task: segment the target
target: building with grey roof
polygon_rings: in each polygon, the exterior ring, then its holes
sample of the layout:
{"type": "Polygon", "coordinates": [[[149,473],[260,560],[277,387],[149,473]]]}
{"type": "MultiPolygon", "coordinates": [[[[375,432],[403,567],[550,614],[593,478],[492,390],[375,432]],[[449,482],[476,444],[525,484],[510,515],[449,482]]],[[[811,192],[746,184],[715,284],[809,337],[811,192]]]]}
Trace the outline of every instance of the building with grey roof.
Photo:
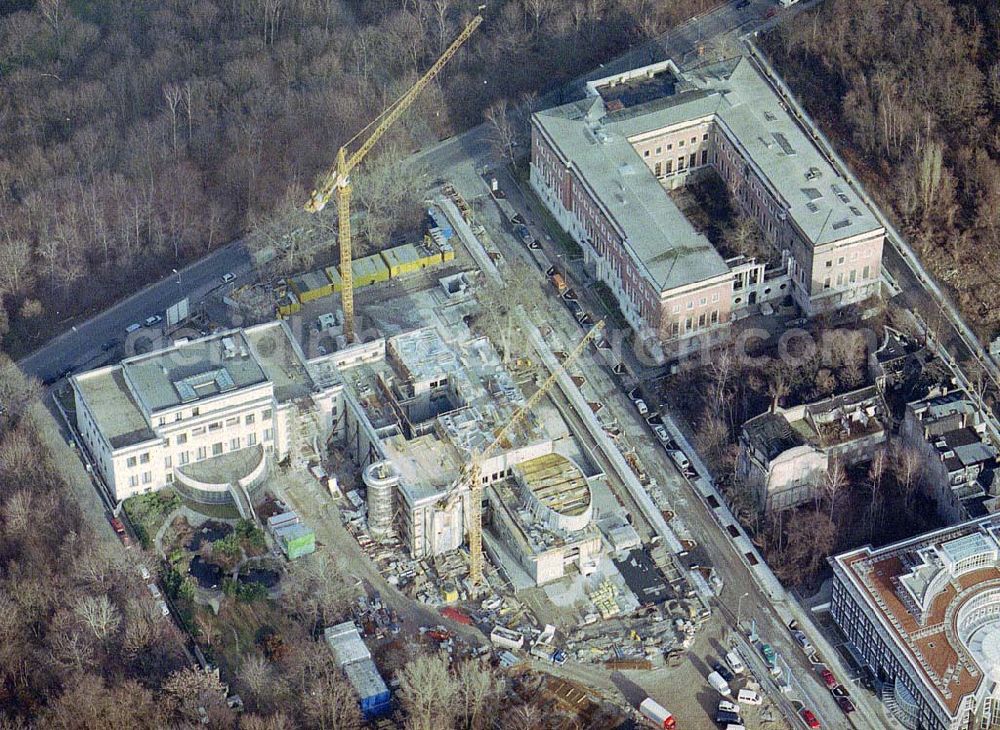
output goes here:
{"type": "Polygon", "coordinates": [[[247,491],[263,480],[272,461],[281,460],[312,441],[314,432],[331,433],[342,411],[341,398],[342,383],[336,370],[320,360],[307,361],[283,322],[273,322],[246,329],[231,330],[127,358],[119,363],[76,375],[71,380],[75,399],[77,427],[94,463],[117,500],[171,485],[191,498],[206,502],[234,501],[243,510],[249,502],[247,491]]]}
{"type": "Polygon", "coordinates": [[[814,499],[834,459],[846,467],[869,458],[872,451],[886,440],[885,407],[881,395],[874,385],[814,402],[764,413],[745,422],[741,430],[737,472],[754,492],[759,509],[769,512],[787,509],[814,499]]]}
{"type": "Polygon", "coordinates": [[[725,337],[729,323],[750,305],[789,294],[807,315],[863,300],[878,291],[884,229],[812,142],[749,59],[738,58],[682,73],[670,60],[587,83],[587,98],[533,114],[531,184],[558,221],[582,246],[586,266],[615,292],[626,318],[645,340],[656,340],[675,353],[725,337]],[[695,228],[665,192],[712,167],[717,171],[747,215],[755,219],[781,261],[784,277],[765,282],[763,264],[741,257],[725,260],[702,233],[695,228]]]}
{"type": "Polygon", "coordinates": [[[926,398],[907,404],[900,432],[905,442],[920,455],[919,482],[936,503],[939,515],[951,523],[984,515],[997,509],[998,496],[994,478],[998,452],[988,433],[983,415],[964,391],[956,389],[948,392],[933,392],[926,398]]]}

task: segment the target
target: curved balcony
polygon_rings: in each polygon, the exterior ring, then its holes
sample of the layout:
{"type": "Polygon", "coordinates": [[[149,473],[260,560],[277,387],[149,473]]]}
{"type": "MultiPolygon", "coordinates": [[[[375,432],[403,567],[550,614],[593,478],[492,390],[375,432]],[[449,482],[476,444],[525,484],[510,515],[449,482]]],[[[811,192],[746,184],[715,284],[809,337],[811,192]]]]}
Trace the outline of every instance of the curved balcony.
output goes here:
{"type": "Polygon", "coordinates": [[[232,500],[229,490],[230,484],[238,484],[249,491],[262,482],[267,473],[268,460],[262,446],[256,445],[179,467],[175,471],[175,488],[193,501],[212,504],[225,503],[232,500]]]}

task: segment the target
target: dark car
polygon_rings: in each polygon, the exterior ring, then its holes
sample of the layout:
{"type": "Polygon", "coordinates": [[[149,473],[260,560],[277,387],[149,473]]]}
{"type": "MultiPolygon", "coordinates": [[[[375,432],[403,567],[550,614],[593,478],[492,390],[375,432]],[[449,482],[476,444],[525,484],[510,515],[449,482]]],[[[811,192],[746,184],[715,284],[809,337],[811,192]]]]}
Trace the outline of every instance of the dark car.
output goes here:
{"type": "Polygon", "coordinates": [[[852,701],[847,697],[837,697],[836,700],[838,704],[841,709],[845,714],[849,714],[853,713],[856,709],[852,701]]]}
{"type": "Polygon", "coordinates": [[[734,677],[733,673],[721,662],[717,661],[712,664],[712,669],[720,675],[727,682],[733,681],[734,677]]]}
{"type": "Polygon", "coordinates": [[[750,0],[739,0],[741,1],[737,2],[735,7],[738,9],[742,9],[748,7],[750,4],[750,0]]]}
{"type": "Polygon", "coordinates": [[[103,343],[101,349],[105,352],[109,351],[113,349],[118,346],[119,342],[117,339],[113,339],[107,341],[103,343]]]}
{"type": "Polygon", "coordinates": [[[715,715],[715,722],[723,726],[731,724],[743,724],[740,715],[736,713],[724,710],[718,710],[715,715]]]}

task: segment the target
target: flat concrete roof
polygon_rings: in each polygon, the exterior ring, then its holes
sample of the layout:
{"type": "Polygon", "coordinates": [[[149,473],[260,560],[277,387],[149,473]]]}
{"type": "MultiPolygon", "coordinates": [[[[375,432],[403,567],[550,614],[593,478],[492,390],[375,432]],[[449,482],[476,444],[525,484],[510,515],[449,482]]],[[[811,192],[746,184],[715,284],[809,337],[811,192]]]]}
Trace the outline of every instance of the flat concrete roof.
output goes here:
{"type": "MultiPolygon", "coordinates": [[[[573,166],[625,233],[628,247],[654,283],[664,290],[708,279],[728,271],[725,263],[706,238],[693,228],[628,141],[639,135],[703,119],[716,122],[760,170],[779,197],[789,215],[813,246],[883,229],[880,224],[800,128],[775,93],[747,58],[737,58],[670,76],[670,83],[644,85],[646,93],[636,95],[632,107],[627,96],[609,95],[608,85],[615,77],[593,82],[594,96],[534,114],[535,121],[573,166]],[[612,102],[607,107],[602,95],[612,102]]],[[[673,68],[669,61],[648,67],[653,78],[673,68]]],[[[620,88],[642,85],[634,70],[620,88]]]]}
{"type": "Polygon", "coordinates": [[[307,396],[313,391],[315,384],[307,368],[303,355],[282,322],[272,322],[245,330],[244,333],[265,376],[273,384],[276,401],[282,402],[307,396]]]}
{"type": "Polygon", "coordinates": [[[624,233],[626,247],[653,283],[662,291],[724,275],[729,271],[725,262],[705,236],[699,233],[674,203],[624,135],[609,124],[598,124],[604,115],[602,99],[596,97],[537,113],[535,119],[579,172],[584,181],[624,233]]]}
{"type": "Polygon", "coordinates": [[[120,366],[112,367],[73,376],[73,380],[82,396],[100,432],[108,441],[113,449],[123,448],[156,439],[156,435],[149,426],[124,380],[120,366]]]}
{"type": "Polygon", "coordinates": [[[236,329],[147,354],[137,356],[123,361],[121,366],[142,405],[151,413],[266,382],[265,373],[251,352],[241,332],[236,329]]]}

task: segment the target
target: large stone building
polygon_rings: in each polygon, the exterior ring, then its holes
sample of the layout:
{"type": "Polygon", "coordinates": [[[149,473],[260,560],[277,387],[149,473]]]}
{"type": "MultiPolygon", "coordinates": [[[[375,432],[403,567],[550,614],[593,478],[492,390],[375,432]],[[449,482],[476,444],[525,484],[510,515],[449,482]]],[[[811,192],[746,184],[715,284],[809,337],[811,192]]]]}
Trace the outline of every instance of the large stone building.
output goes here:
{"type": "Polygon", "coordinates": [[[863,662],[878,681],[883,700],[902,725],[913,730],[955,730],[971,728],[993,728],[1000,725],[1000,518],[992,515],[876,549],[865,547],[830,558],[834,573],[831,609],[834,620],[847,639],[849,652],[863,662]]]}
{"type": "Polygon", "coordinates": [[[266,476],[269,464],[292,455],[298,445],[308,447],[315,437],[332,434],[342,414],[342,383],[334,366],[323,358],[308,362],[284,323],[274,322],[242,330],[231,330],[126,359],[120,363],[72,376],[77,427],[92,459],[116,500],[171,485],[200,503],[235,501],[242,508],[248,504],[248,492],[266,476]]]}
{"type": "Polygon", "coordinates": [[[795,507],[818,497],[834,459],[846,467],[869,459],[874,449],[885,441],[887,435],[883,420],[886,416],[882,396],[874,385],[811,403],[765,413],[748,420],[741,429],[737,472],[753,492],[758,508],[764,512],[778,511],[795,507]]]}
{"type": "Polygon", "coordinates": [[[586,98],[533,114],[531,184],[561,225],[582,246],[586,267],[613,290],[629,323],[646,342],[659,342],[668,353],[679,353],[725,337],[729,323],[750,305],[790,294],[807,316],[864,300],[878,292],[884,229],[802,130],[749,58],[740,58],[681,73],[670,60],[588,83],[586,98]],[[724,259],[701,232],[697,231],[666,193],[705,169],[714,167],[747,214],[754,218],[781,261],[781,270],[765,272],[764,264],[742,256],[724,259]]]}
{"type": "Polygon", "coordinates": [[[947,392],[933,392],[925,398],[907,404],[899,434],[920,456],[916,478],[936,504],[940,517],[949,522],[957,522],[984,515],[997,509],[997,486],[994,479],[998,453],[988,434],[985,419],[968,394],[956,388],[947,392]]]}

